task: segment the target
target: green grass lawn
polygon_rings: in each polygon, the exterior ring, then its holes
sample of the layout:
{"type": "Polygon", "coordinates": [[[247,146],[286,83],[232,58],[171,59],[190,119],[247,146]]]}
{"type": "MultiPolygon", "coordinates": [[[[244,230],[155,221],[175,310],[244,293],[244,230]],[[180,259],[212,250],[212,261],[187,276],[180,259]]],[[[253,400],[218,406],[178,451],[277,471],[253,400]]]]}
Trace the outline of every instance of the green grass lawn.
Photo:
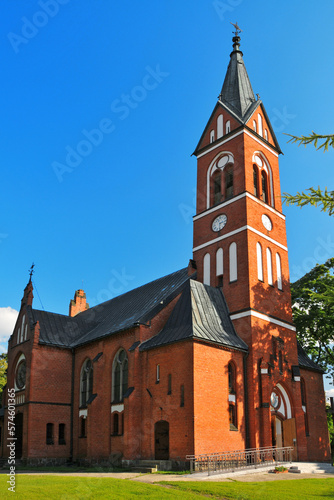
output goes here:
{"type": "Polygon", "coordinates": [[[7,475],[0,475],[0,499],[6,499],[10,498],[39,500],[47,498],[51,500],[55,499],[64,500],[76,499],[80,500],[97,499],[158,499],[182,500],[199,499],[204,500],[208,498],[217,499],[251,499],[290,500],[323,498],[327,499],[334,498],[334,479],[298,479],[291,481],[278,481],[246,483],[235,481],[231,483],[203,482],[162,482],[158,485],[145,484],[129,480],[89,477],[50,476],[46,475],[32,476],[18,474],[16,480],[16,490],[15,494],[7,490],[7,475]]]}
{"type": "Polygon", "coordinates": [[[232,499],[249,500],[253,499],[270,500],[296,500],[321,499],[334,499],[334,478],[326,479],[302,479],[260,482],[240,482],[235,480],[231,483],[223,482],[176,482],[164,482],[177,490],[176,497],[179,497],[180,492],[192,492],[203,495],[209,495],[216,499],[232,499]]]}

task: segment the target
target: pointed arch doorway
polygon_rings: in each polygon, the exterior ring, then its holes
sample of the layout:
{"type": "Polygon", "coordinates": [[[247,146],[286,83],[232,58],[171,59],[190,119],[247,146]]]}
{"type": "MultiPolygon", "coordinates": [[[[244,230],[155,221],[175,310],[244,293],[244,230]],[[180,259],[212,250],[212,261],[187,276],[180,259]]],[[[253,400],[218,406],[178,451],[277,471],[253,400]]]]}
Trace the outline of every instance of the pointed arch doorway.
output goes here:
{"type": "Polygon", "coordinates": [[[155,423],[155,460],[169,460],[169,422],[162,420],[155,423]]]}
{"type": "Polygon", "coordinates": [[[277,448],[288,447],[293,447],[292,460],[295,461],[298,459],[295,418],[292,417],[291,403],[287,392],[281,384],[277,384],[273,390],[270,398],[271,412],[272,445],[277,448]]]}

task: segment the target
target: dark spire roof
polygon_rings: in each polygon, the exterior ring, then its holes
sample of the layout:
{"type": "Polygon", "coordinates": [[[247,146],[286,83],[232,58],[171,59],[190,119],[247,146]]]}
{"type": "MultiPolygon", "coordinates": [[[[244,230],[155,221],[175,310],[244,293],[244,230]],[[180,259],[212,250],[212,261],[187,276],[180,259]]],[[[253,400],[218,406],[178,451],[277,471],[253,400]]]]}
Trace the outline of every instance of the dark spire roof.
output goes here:
{"type": "Polygon", "coordinates": [[[245,66],[243,59],[243,54],[240,50],[240,37],[237,35],[233,37],[233,50],[230,56],[230,61],[220,95],[219,100],[234,112],[242,120],[249,109],[256,101],[248,75],[245,66]]]}

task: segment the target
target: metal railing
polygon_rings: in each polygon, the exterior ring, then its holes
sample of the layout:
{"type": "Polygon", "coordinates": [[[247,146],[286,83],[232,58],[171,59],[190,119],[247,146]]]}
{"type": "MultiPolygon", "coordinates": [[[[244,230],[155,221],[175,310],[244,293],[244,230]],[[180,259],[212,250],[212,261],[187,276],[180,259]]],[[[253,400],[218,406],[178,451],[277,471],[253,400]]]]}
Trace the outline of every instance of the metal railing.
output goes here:
{"type": "Polygon", "coordinates": [[[251,468],[258,468],[292,461],[292,455],[293,447],[283,447],[279,448],[273,447],[266,447],[262,448],[257,448],[224,452],[211,454],[199,455],[187,455],[186,459],[190,461],[190,469],[191,473],[198,472],[207,472],[209,475],[213,473],[233,472],[236,470],[251,468]]]}

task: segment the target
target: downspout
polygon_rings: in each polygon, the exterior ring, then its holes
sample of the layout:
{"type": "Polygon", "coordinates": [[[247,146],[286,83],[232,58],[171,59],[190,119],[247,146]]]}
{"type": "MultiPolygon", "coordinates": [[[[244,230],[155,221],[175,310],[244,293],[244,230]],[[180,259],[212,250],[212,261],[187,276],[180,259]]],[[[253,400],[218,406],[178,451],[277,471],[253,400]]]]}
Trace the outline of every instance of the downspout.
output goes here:
{"type": "Polygon", "coordinates": [[[249,355],[249,351],[247,351],[244,356],[243,359],[243,364],[244,386],[244,401],[245,423],[245,448],[248,449],[250,448],[249,435],[249,422],[248,401],[248,391],[247,370],[247,359],[249,355]]]}
{"type": "Polygon", "coordinates": [[[72,364],[71,385],[71,404],[70,425],[70,454],[69,461],[72,462],[73,460],[73,427],[74,407],[74,379],[75,359],[75,352],[74,348],[71,349],[72,355],[72,364]]]}

